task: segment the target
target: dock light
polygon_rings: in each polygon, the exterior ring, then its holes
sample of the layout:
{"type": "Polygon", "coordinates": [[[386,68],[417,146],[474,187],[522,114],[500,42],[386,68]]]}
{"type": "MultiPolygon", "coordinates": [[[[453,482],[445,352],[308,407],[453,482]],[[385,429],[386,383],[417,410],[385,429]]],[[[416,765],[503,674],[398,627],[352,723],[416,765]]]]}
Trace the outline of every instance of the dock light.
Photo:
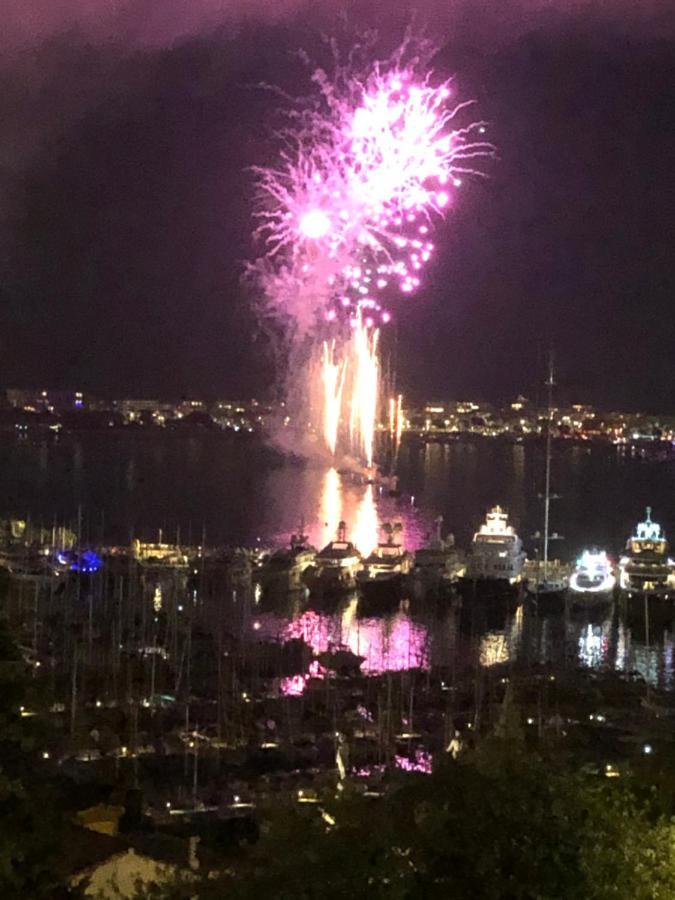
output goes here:
{"type": "Polygon", "coordinates": [[[168,801],[166,803],[166,808],[169,809],[171,808],[171,803],[172,802],[168,801]]]}
{"type": "Polygon", "coordinates": [[[647,743],[643,745],[643,753],[646,755],[651,755],[653,751],[652,745],[647,743]]]}
{"type": "Polygon", "coordinates": [[[42,757],[44,760],[48,760],[50,757],[50,753],[47,751],[43,751],[42,756],[42,757]]]}
{"type": "Polygon", "coordinates": [[[101,708],[102,704],[101,700],[96,700],[96,702],[95,704],[97,708],[101,708]]]}
{"type": "Polygon", "coordinates": [[[527,720],[527,724],[529,725],[533,725],[534,723],[534,719],[530,717],[528,717],[527,720]]]}

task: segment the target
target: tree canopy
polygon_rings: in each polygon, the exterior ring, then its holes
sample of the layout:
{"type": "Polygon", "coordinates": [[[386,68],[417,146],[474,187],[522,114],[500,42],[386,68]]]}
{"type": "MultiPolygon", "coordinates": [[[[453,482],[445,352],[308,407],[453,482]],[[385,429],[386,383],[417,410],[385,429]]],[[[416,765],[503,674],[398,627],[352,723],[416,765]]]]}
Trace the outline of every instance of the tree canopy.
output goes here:
{"type": "Polygon", "coordinates": [[[470,898],[474,900],[566,898],[589,900],[668,898],[675,896],[675,831],[670,821],[652,810],[652,803],[637,800],[632,788],[622,780],[583,776],[559,769],[511,744],[493,739],[461,762],[443,761],[431,776],[408,776],[384,799],[374,800],[348,794],[313,807],[284,807],[264,818],[261,840],[228,864],[222,877],[204,883],[197,895],[201,898],[245,898],[259,896],[299,900],[348,897],[389,898],[470,898]]]}

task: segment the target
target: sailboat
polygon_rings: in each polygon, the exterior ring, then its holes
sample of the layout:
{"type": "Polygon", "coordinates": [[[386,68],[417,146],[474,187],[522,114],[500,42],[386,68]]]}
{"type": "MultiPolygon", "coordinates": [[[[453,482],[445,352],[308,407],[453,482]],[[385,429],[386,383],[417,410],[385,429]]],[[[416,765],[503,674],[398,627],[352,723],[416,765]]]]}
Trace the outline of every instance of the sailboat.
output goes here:
{"type": "Polygon", "coordinates": [[[549,361],[548,377],[546,383],[548,395],[546,438],[546,453],[543,533],[538,531],[533,535],[534,539],[541,541],[542,549],[541,557],[534,560],[527,560],[522,572],[527,584],[527,591],[538,599],[539,597],[562,598],[568,588],[571,567],[557,559],[549,559],[549,545],[552,540],[559,540],[563,537],[550,529],[550,505],[552,499],[557,499],[557,495],[551,495],[552,426],[553,422],[553,389],[555,385],[553,365],[552,355],[549,361]]]}

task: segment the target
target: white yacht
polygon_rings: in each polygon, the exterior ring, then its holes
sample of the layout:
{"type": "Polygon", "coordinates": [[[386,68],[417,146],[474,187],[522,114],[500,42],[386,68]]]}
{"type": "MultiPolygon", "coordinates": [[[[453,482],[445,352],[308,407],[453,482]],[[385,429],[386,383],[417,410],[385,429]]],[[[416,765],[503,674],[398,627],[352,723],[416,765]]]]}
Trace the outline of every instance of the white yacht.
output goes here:
{"type": "Polygon", "coordinates": [[[668,545],[665,534],[660,525],[651,520],[651,507],[647,507],[645,520],[637,525],[635,532],[627,541],[625,554],[621,558],[619,564],[619,585],[627,594],[654,595],[666,597],[675,594],[675,563],[668,556],[668,545]]]}
{"type": "Polygon", "coordinates": [[[468,558],[465,576],[468,580],[481,581],[505,581],[513,585],[520,580],[525,558],[521,540],[512,526],[508,524],[508,514],[499,506],[495,506],[488,513],[484,522],[474,536],[468,558]]]}
{"type": "Polygon", "coordinates": [[[360,586],[365,588],[374,584],[387,585],[400,585],[403,577],[411,571],[413,563],[413,556],[396,539],[396,535],[403,531],[400,523],[392,524],[386,523],[381,527],[387,539],[378,544],[369,556],[363,559],[363,566],[357,575],[357,580],[360,586]]]}
{"type": "Polygon", "coordinates": [[[605,551],[594,549],[585,549],[577,561],[569,581],[569,588],[573,593],[584,594],[609,595],[614,588],[616,581],[613,564],[605,551]]]}
{"type": "Polygon", "coordinates": [[[453,533],[442,537],[443,516],[439,516],[435,521],[435,529],[434,536],[422,547],[414,552],[414,565],[412,576],[414,594],[421,597],[428,591],[435,591],[444,586],[451,586],[465,573],[465,562],[462,554],[457,550],[453,533]]]}
{"type": "Polygon", "coordinates": [[[346,539],[346,525],[345,521],[340,521],[338,528],[337,539],[332,541],[316,554],[315,560],[317,588],[342,591],[353,589],[356,583],[356,573],[361,567],[361,556],[354,544],[346,539]]]}
{"type": "Polygon", "coordinates": [[[306,586],[306,574],[313,565],[316,557],[316,549],[310,545],[307,536],[300,531],[296,534],[291,535],[290,546],[276,551],[263,563],[257,579],[265,592],[277,595],[282,595],[304,590],[306,586]]]}

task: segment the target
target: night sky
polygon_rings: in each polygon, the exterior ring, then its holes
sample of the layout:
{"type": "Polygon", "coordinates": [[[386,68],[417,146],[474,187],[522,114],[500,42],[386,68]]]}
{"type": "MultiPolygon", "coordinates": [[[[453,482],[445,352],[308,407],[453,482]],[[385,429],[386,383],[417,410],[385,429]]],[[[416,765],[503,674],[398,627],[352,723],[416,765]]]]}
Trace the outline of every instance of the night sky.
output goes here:
{"type": "MultiPolygon", "coordinates": [[[[272,162],[274,147],[269,135],[277,100],[258,83],[275,82],[296,93],[308,89],[306,71],[292,51],[302,46],[321,57],[320,31],[343,31],[334,3],[245,3],[225,16],[216,4],[196,3],[178,16],[182,4],[127,4],[123,16],[96,2],[10,2],[0,74],[0,386],[70,387],[122,396],[231,396],[267,393],[274,376],[274,349],[255,319],[253,297],[240,283],[244,262],[258,254],[250,241],[253,180],[247,166],[272,162]]],[[[506,399],[520,392],[534,393],[543,376],[543,355],[554,346],[564,396],[605,406],[675,411],[675,225],[673,211],[675,196],[675,23],[665,3],[514,3],[509,17],[495,4],[423,4],[420,17],[442,48],[435,63],[441,75],[455,74],[461,96],[475,97],[500,153],[486,180],[466,183],[448,219],[436,229],[438,256],[416,297],[396,301],[396,323],[385,337],[404,391],[413,397],[506,399]]],[[[347,27],[386,22],[383,48],[399,37],[406,14],[391,15],[390,4],[352,4],[347,27]]]]}

